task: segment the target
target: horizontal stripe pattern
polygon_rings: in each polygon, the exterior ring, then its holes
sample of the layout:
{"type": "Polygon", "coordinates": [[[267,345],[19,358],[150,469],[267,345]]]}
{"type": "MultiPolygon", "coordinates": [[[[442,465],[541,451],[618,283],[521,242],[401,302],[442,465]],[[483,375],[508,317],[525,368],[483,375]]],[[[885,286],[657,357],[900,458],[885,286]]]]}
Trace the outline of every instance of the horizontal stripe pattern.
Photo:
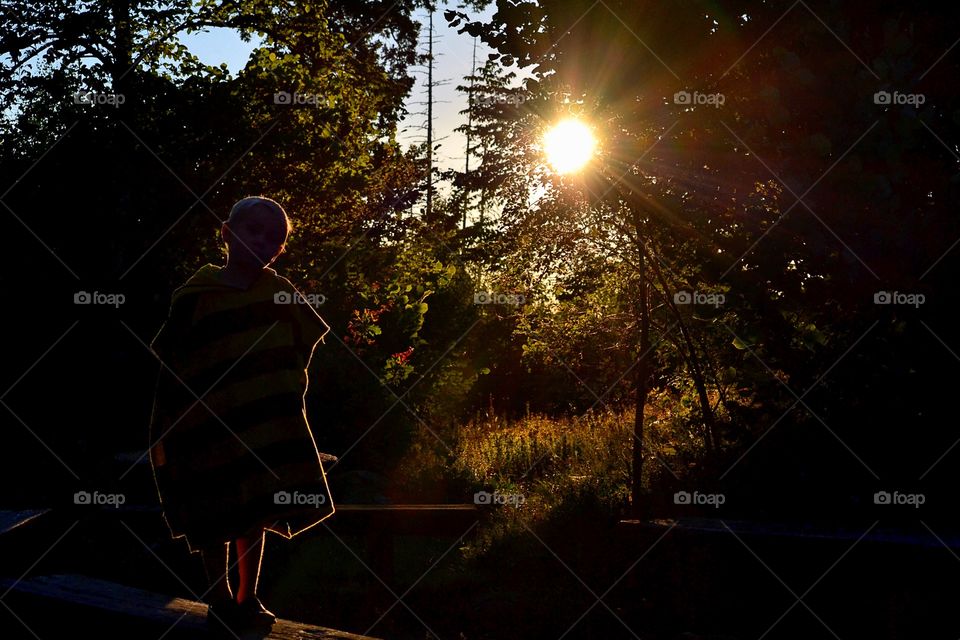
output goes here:
{"type": "Polygon", "coordinates": [[[322,465],[305,415],[303,399],[307,383],[306,368],[314,346],[330,327],[306,304],[275,304],[273,294],[295,288],[269,268],[247,291],[226,287],[216,276],[217,268],[208,264],[175,293],[168,320],[150,346],[171,370],[160,369],[150,431],[154,474],[167,522],[174,536],[185,535],[195,548],[239,536],[258,523],[272,523],[271,530],[289,536],[312,526],[335,511],[322,465]],[[274,498],[277,492],[324,495],[320,504],[278,504],[274,498]]]}
{"type": "MultiPolygon", "coordinates": [[[[250,433],[257,431],[263,424],[269,424],[273,429],[272,433],[279,433],[288,428],[290,423],[303,422],[301,398],[294,393],[268,396],[238,407],[215,414],[202,405],[193,406],[190,414],[171,429],[164,438],[165,448],[189,451],[193,449],[208,451],[218,446],[228,446],[238,438],[246,442],[252,441],[250,433]],[[194,415],[201,416],[194,421],[194,415]]],[[[297,429],[295,433],[299,435],[301,430],[297,429]]]]}

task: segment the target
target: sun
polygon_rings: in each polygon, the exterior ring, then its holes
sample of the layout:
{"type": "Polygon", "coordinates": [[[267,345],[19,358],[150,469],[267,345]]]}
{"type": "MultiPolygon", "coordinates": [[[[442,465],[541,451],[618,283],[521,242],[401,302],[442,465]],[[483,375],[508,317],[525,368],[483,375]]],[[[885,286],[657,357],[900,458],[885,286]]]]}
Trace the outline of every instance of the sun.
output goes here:
{"type": "Polygon", "coordinates": [[[591,158],[596,145],[596,140],[587,125],[576,119],[567,119],[558,123],[546,132],[544,139],[544,151],[549,162],[558,173],[570,173],[580,170],[591,158]]]}

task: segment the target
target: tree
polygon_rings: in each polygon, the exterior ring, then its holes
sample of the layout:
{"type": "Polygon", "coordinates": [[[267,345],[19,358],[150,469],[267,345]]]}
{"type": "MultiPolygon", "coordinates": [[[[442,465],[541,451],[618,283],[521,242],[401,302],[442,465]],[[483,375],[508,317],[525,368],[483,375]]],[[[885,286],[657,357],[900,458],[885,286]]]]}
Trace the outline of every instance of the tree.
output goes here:
{"type": "MultiPolygon", "coordinates": [[[[876,479],[878,463],[889,473],[901,473],[902,456],[864,424],[898,425],[917,421],[917,371],[926,382],[928,402],[934,404],[943,384],[928,348],[916,351],[917,337],[904,340],[905,323],[924,336],[916,309],[873,305],[877,291],[926,292],[930,301],[956,267],[946,238],[957,237],[957,222],[948,212],[956,197],[955,151],[941,141],[956,128],[957,97],[943,90],[956,62],[942,53],[952,48],[957,12],[935,15],[906,4],[743,2],[673,4],[503,1],[489,24],[472,22],[460,11],[450,17],[512,62],[533,67],[539,81],[526,88],[546,101],[570,95],[608,142],[604,165],[626,207],[618,224],[627,226],[638,211],[648,245],[645,266],[657,265],[665,279],[657,286],[665,293],[670,281],[710,292],[722,285],[731,316],[711,318],[712,331],[681,339],[695,377],[694,354],[713,354],[713,366],[704,361],[701,372],[734,370],[737,381],[765,394],[760,424],[745,425],[748,437],[719,469],[737,467],[741,453],[788,417],[767,442],[791,442],[804,448],[807,461],[837,450],[851,494],[833,491],[835,466],[803,462],[799,472],[820,482],[806,504],[846,511],[854,487],[876,479]],[[911,365],[912,376],[885,364],[890,348],[911,365]],[[836,364],[848,356],[846,374],[833,371],[836,364]]],[[[934,433],[941,418],[925,416],[930,439],[920,443],[907,465],[919,474],[952,440],[934,433]]],[[[780,473],[783,457],[774,457],[764,473],[780,473]]],[[[704,323],[683,313],[688,326],[704,323]]],[[[593,184],[585,193],[607,190],[593,184]]]]}
{"type": "MultiPolygon", "coordinates": [[[[126,393],[134,371],[154,371],[142,344],[159,326],[168,309],[169,293],[201,264],[223,259],[217,232],[233,201],[252,193],[266,193],[280,200],[296,222],[289,252],[275,265],[304,291],[326,296],[321,312],[343,340],[351,333],[354,314],[393,305],[394,317],[374,340],[382,347],[360,350],[369,369],[395,383],[412,374],[393,354],[404,353],[415,339],[426,309],[392,284],[416,282],[427,288],[442,270],[432,261],[407,261],[399,271],[393,260],[406,252],[411,231],[398,213],[419,198],[416,161],[395,142],[396,123],[412,81],[405,71],[415,56],[416,24],[409,16],[416,3],[401,3],[386,13],[380,3],[270,2],[115,2],[0,3],[5,26],[0,43],[0,96],[6,108],[0,147],[0,165],[11,182],[4,186],[4,234],[11,239],[11,263],[29,266],[29,278],[3,276],[12,296],[31,297],[37,282],[52,283],[53,290],[33,304],[21,330],[38,338],[19,342],[11,352],[11,370],[25,371],[38,356],[36,350],[64,331],[61,321],[79,313],[70,303],[76,290],[123,291],[128,303],[114,313],[91,311],[52,355],[49,363],[64,372],[66,401],[60,407],[31,403],[21,416],[55,452],[74,451],[73,465],[96,474],[99,460],[118,449],[142,446],[142,432],[123,425],[140,424],[152,390],[143,384],[126,393]],[[177,38],[207,27],[225,27],[263,40],[238,75],[202,64],[177,38]],[[98,429],[66,429],[75,406],[98,429]],[[103,378],[84,373],[91,362],[109,363],[103,378]],[[361,291],[382,288],[369,302],[358,299],[353,284],[361,291]]],[[[316,369],[353,357],[334,341],[315,362],[316,369]]],[[[367,407],[386,406],[392,398],[372,375],[367,407]]],[[[335,404],[334,386],[312,385],[313,404],[335,404]]],[[[53,468],[58,464],[19,424],[12,426],[53,468]]],[[[335,425],[355,438],[371,423],[335,425]]]]}

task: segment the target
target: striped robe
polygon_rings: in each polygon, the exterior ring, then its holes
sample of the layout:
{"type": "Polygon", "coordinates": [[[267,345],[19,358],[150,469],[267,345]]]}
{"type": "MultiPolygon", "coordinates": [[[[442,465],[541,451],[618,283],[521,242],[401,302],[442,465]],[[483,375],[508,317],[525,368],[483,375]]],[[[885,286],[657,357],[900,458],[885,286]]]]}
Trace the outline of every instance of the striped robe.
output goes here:
{"type": "Polygon", "coordinates": [[[169,317],[150,345],[161,361],[150,427],[150,459],[164,515],[174,538],[185,536],[192,551],[242,536],[261,527],[290,538],[335,513],[323,466],[305,413],[304,398],[308,382],[306,369],[315,346],[330,328],[308,303],[283,303],[300,294],[293,285],[268,266],[247,291],[227,285],[219,280],[220,267],[207,263],[173,294],[169,317]]]}

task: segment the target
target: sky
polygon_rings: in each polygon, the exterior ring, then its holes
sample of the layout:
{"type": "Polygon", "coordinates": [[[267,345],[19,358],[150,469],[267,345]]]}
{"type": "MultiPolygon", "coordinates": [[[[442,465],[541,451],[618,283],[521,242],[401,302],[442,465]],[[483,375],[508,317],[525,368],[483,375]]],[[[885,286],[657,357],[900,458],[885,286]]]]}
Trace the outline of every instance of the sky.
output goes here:
{"type": "MultiPolygon", "coordinates": [[[[456,91],[456,85],[465,83],[463,78],[471,73],[474,39],[467,34],[458,34],[455,29],[448,28],[441,9],[434,14],[434,58],[434,85],[440,82],[441,86],[434,88],[434,144],[440,144],[436,158],[439,169],[456,168],[463,170],[466,144],[465,136],[452,130],[465,123],[465,116],[458,113],[467,107],[467,95],[456,91]]],[[[231,72],[235,73],[243,68],[251,51],[260,43],[255,40],[244,44],[236,32],[228,29],[211,29],[207,32],[181,36],[180,40],[205,63],[216,65],[226,63],[231,72]]],[[[416,84],[406,102],[408,116],[400,123],[398,139],[403,143],[425,142],[426,104],[414,104],[426,101],[426,68],[414,72],[416,84]]],[[[427,38],[427,13],[421,10],[414,18],[423,25],[420,41],[422,51],[426,52],[427,38]]],[[[492,51],[477,39],[476,44],[477,67],[481,66],[492,51]]],[[[492,6],[475,16],[468,11],[471,18],[488,20],[496,8],[492,6]]],[[[517,73],[522,77],[527,74],[517,73]]]]}

